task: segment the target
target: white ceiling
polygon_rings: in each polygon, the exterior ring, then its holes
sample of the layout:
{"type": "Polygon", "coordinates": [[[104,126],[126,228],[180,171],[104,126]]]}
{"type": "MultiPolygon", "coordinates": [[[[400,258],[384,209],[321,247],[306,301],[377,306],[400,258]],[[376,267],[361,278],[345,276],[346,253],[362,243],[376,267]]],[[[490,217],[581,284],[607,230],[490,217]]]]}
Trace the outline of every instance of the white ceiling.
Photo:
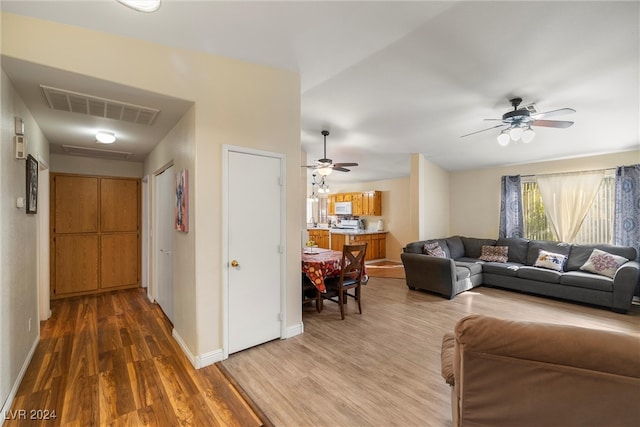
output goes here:
{"type": "MultiPolygon", "coordinates": [[[[321,2],[164,1],[159,11],[152,14],[137,13],[111,0],[75,2],[3,1],[1,10],[185,48],[298,71],[301,75],[301,142],[311,161],[322,157],[322,129],[330,130],[326,154],[336,162],[359,162],[350,173],[333,172],[328,181],[367,181],[408,175],[410,153],[423,153],[430,161],[452,171],[637,149],[640,145],[640,2],[510,1],[321,2]],[[576,121],[569,129],[537,128],[533,143],[499,147],[495,139],[499,131],[492,130],[465,138],[459,136],[491,126],[482,119],[499,117],[511,108],[508,100],[516,95],[525,99],[523,104],[536,103],[539,112],[571,106],[577,113],[556,119],[576,121]]],[[[74,139],[83,144],[77,130],[82,123],[78,114],[54,112],[42,105],[42,95],[36,96],[39,83],[157,108],[163,111],[153,126],[127,125],[128,147],[137,147],[136,158],[143,158],[188,108],[190,103],[5,58],[1,64],[24,98],[53,145],[74,139]]]]}

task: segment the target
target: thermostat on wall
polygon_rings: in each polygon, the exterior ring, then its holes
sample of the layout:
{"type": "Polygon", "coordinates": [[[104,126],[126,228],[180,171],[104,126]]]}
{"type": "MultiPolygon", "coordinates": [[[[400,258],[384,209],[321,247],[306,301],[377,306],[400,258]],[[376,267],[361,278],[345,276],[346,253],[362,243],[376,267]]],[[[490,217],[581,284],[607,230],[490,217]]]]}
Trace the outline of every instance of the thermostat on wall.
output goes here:
{"type": "Polygon", "coordinates": [[[15,147],[15,153],[16,159],[25,159],[26,157],[26,153],[25,140],[24,136],[16,135],[15,137],[14,135],[15,147]]]}
{"type": "Polygon", "coordinates": [[[24,135],[24,124],[23,119],[19,117],[15,117],[15,134],[18,135],[24,135]]]}

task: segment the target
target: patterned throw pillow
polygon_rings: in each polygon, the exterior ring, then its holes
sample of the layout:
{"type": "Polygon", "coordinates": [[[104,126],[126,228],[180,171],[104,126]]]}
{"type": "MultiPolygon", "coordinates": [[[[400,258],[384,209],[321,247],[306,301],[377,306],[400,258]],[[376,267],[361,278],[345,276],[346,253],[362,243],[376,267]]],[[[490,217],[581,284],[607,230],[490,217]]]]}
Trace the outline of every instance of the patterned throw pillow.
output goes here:
{"type": "Polygon", "coordinates": [[[490,262],[494,262],[505,263],[508,261],[508,246],[491,246],[483,245],[481,250],[481,254],[479,258],[484,261],[490,262]]]}
{"type": "Polygon", "coordinates": [[[613,278],[618,268],[629,260],[621,256],[614,255],[598,249],[594,249],[588,260],[579,268],[582,270],[613,278]]]}
{"type": "Polygon", "coordinates": [[[446,255],[444,251],[438,242],[430,242],[424,244],[423,251],[424,254],[436,257],[442,258],[446,258],[446,255]]]}
{"type": "Polygon", "coordinates": [[[565,262],[567,258],[567,256],[560,254],[549,252],[544,250],[540,250],[539,255],[537,259],[534,264],[534,267],[539,267],[558,271],[562,271],[565,262]]]}

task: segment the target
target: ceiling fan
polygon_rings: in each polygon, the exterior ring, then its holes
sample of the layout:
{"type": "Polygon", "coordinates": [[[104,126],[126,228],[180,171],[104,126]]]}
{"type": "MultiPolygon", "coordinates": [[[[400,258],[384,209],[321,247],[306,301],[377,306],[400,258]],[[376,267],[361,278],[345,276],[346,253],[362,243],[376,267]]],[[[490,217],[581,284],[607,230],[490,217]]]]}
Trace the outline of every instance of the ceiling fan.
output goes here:
{"type": "Polygon", "coordinates": [[[531,127],[534,126],[558,128],[567,128],[573,125],[574,121],[547,120],[547,118],[576,112],[576,110],[569,108],[563,108],[539,113],[529,108],[518,108],[523,99],[518,97],[510,100],[513,110],[504,114],[501,119],[484,119],[487,121],[500,121],[500,124],[478,131],[461,136],[461,138],[465,137],[493,129],[504,128],[498,136],[498,141],[500,145],[506,146],[511,141],[516,141],[520,139],[526,143],[530,142],[534,137],[535,133],[531,127]]]}
{"type": "Polygon", "coordinates": [[[326,176],[330,174],[333,170],[344,172],[348,172],[351,170],[346,168],[347,167],[358,166],[358,163],[333,163],[332,159],[327,158],[326,151],[326,138],[329,134],[330,131],[324,130],[321,132],[324,137],[324,158],[317,160],[314,165],[301,166],[303,167],[310,168],[315,170],[322,176],[326,176]]]}

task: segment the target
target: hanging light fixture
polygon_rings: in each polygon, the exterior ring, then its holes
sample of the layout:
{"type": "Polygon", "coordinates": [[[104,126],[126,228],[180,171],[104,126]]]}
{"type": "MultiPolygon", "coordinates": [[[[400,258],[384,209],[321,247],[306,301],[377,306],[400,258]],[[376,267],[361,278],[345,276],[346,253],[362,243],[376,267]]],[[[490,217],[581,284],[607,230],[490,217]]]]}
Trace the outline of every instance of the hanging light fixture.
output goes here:
{"type": "Polygon", "coordinates": [[[103,131],[98,131],[100,132],[97,132],[95,137],[96,137],[97,142],[104,144],[110,144],[116,141],[115,133],[103,131]]]}
{"type": "Polygon", "coordinates": [[[161,0],[115,0],[128,7],[137,11],[142,12],[149,13],[157,11],[160,7],[161,0]]]}
{"type": "Polygon", "coordinates": [[[526,122],[516,122],[518,123],[513,123],[510,127],[501,131],[497,138],[499,145],[503,146],[507,146],[509,142],[513,142],[521,140],[525,143],[529,143],[533,140],[535,136],[535,132],[531,127],[530,123],[526,122]]]}
{"type": "Polygon", "coordinates": [[[317,187],[317,194],[329,194],[330,190],[329,185],[325,183],[324,175],[323,177],[322,174],[320,179],[317,179],[317,175],[314,173],[312,176],[312,193],[310,199],[314,201],[318,201],[318,197],[316,193],[316,185],[317,187]]]}

